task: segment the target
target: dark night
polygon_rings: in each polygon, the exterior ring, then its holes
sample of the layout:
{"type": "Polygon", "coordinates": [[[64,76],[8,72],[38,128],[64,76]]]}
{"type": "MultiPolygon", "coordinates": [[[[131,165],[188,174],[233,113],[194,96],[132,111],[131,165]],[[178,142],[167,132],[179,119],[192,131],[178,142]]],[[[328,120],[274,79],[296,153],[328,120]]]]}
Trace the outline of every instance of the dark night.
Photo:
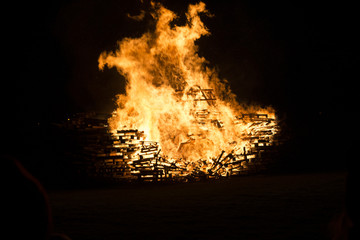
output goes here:
{"type": "Polygon", "coordinates": [[[359,216],[356,165],[359,156],[356,149],[358,133],[355,70],[355,7],[345,3],[302,1],[257,2],[244,0],[235,1],[115,0],[55,0],[20,3],[6,3],[3,8],[5,74],[3,78],[2,111],[2,142],[1,159],[4,173],[2,195],[5,200],[5,234],[11,239],[243,239],[359,239],[358,226],[359,216]]]}

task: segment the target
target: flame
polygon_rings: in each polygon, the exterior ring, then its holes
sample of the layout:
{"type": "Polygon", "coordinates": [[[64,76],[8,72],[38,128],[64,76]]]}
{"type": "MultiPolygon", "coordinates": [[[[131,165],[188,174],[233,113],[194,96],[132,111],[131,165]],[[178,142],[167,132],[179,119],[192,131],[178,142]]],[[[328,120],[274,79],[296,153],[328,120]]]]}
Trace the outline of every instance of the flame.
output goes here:
{"type": "Polygon", "coordinates": [[[155,30],[147,32],[138,38],[126,38],[118,42],[118,49],[114,52],[102,52],[99,58],[99,67],[102,71],[106,65],[109,68],[116,67],[120,74],[124,76],[127,82],[125,94],[119,94],[116,101],[118,106],[109,120],[109,125],[112,130],[131,129],[137,129],[144,131],[147,140],[156,141],[161,147],[163,155],[170,159],[181,159],[181,161],[193,163],[203,159],[213,160],[223,151],[235,153],[241,151],[250,144],[248,137],[266,129],[274,129],[277,123],[266,121],[255,125],[242,116],[253,113],[262,114],[270,119],[275,119],[275,111],[271,107],[261,108],[254,106],[243,107],[235,101],[235,97],[224,80],[219,79],[217,72],[211,68],[205,58],[198,55],[196,42],[199,38],[211,34],[200,18],[201,14],[209,15],[204,2],[189,6],[186,15],[187,22],[182,26],[171,24],[179,16],[157,3],[152,3],[153,11],[152,15],[156,22],[155,30]]]}

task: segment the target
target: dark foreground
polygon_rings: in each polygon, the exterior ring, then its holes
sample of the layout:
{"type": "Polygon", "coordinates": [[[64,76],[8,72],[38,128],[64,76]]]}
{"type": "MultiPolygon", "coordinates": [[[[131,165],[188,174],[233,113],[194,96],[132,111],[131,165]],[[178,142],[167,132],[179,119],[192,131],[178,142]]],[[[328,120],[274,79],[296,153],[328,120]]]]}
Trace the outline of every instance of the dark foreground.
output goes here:
{"type": "Polygon", "coordinates": [[[56,231],[67,234],[72,240],[83,239],[330,239],[328,226],[336,214],[342,210],[344,204],[346,173],[312,173],[308,174],[265,176],[251,176],[211,182],[202,182],[186,184],[152,185],[121,186],[102,189],[70,190],[54,191],[49,193],[56,231]]]}

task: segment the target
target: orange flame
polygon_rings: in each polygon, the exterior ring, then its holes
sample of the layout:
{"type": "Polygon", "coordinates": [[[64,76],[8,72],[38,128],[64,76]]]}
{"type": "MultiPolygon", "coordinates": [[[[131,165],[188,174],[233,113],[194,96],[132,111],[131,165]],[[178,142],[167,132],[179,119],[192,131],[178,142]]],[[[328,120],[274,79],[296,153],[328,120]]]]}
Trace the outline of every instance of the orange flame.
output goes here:
{"type": "Polygon", "coordinates": [[[169,158],[192,162],[202,159],[211,159],[219,155],[222,150],[229,152],[241,151],[250,144],[246,137],[260,130],[277,128],[275,122],[259,124],[255,125],[244,118],[240,120],[241,113],[259,113],[266,114],[270,118],[275,118],[274,109],[270,108],[262,109],[251,105],[245,110],[235,100],[235,96],[218,76],[215,70],[208,67],[205,59],[198,55],[195,41],[201,37],[210,34],[200,18],[200,14],[208,14],[203,2],[193,5],[189,5],[186,15],[187,21],[184,26],[170,25],[177,18],[176,14],[159,4],[151,3],[154,10],[152,15],[156,21],[156,27],[154,31],[145,33],[139,38],[126,38],[118,42],[118,49],[114,52],[102,52],[99,58],[99,68],[103,70],[105,65],[110,68],[114,67],[127,79],[126,94],[117,95],[117,107],[109,121],[109,125],[112,130],[129,129],[137,129],[144,131],[147,139],[159,142],[163,153],[169,158]]]}

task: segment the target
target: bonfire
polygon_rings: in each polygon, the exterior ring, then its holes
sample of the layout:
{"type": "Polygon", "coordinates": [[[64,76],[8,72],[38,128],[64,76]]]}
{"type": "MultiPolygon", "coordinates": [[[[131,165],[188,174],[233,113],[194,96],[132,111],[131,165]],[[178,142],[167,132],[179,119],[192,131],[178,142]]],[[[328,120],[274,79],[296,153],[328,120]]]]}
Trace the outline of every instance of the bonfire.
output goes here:
{"type": "Polygon", "coordinates": [[[112,146],[97,166],[112,166],[112,169],[118,168],[113,175],[119,177],[135,177],[156,179],[195,176],[229,176],[238,174],[259,160],[267,147],[272,146],[279,130],[274,109],[270,107],[246,106],[236,101],[236,96],[231,90],[226,80],[220,79],[218,74],[206,59],[198,54],[197,39],[211,34],[199,17],[210,16],[204,2],[189,6],[186,15],[186,23],[180,26],[173,23],[178,16],[173,12],[158,3],[152,3],[151,15],[156,22],[155,27],[137,38],[125,38],[118,42],[116,50],[102,52],[98,60],[100,69],[104,71],[108,68],[115,68],[126,80],[126,92],[117,96],[116,101],[117,107],[108,120],[109,131],[112,135],[112,146]]]}

